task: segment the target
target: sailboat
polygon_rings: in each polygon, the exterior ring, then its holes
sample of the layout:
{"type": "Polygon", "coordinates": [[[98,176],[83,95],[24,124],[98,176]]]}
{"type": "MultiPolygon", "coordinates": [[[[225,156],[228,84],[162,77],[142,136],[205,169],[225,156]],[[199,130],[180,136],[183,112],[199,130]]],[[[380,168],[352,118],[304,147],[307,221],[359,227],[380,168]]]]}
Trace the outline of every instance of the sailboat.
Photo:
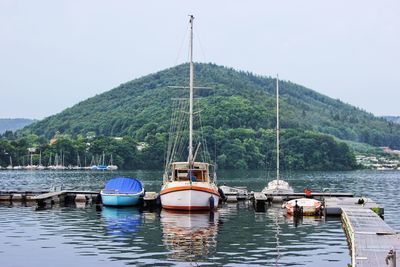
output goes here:
{"type": "Polygon", "coordinates": [[[6,166],[7,170],[12,170],[13,169],[12,158],[10,154],[10,163],[7,167],[6,166]]]}
{"type": "Polygon", "coordinates": [[[33,165],[33,155],[34,154],[30,153],[30,164],[26,166],[25,165],[25,169],[30,170],[34,170],[38,167],[35,165],[33,165]]]}
{"type": "Polygon", "coordinates": [[[81,170],[82,168],[81,166],[79,153],[77,153],[77,163],[76,165],[71,167],[72,170],[81,170]]]}
{"type": "Polygon", "coordinates": [[[113,164],[113,156],[112,153],[110,159],[110,163],[111,164],[107,165],[107,170],[111,170],[111,171],[119,169],[118,168],[118,166],[113,164]]]}
{"type": "Polygon", "coordinates": [[[100,165],[100,160],[99,158],[99,163],[96,165],[92,165],[91,169],[94,170],[100,170],[104,171],[107,170],[107,165],[105,165],[105,155],[104,151],[103,151],[101,159],[101,163],[100,165]]]}
{"type": "Polygon", "coordinates": [[[166,209],[193,211],[194,210],[211,210],[217,207],[220,196],[218,189],[214,181],[214,173],[210,174],[210,164],[206,162],[195,162],[198,148],[194,154],[193,151],[193,81],[194,77],[193,54],[193,24],[194,16],[190,14],[190,52],[189,67],[190,67],[189,82],[189,149],[187,161],[181,162],[166,162],[166,166],[163,178],[163,182],[160,194],[162,207],[166,209]]]}
{"type": "MultiPolygon", "coordinates": [[[[277,75],[276,82],[276,149],[277,153],[276,156],[276,179],[269,182],[267,186],[262,190],[262,193],[269,195],[291,194],[295,191],[290,187],[289,183],[280,178],[280,145],[279,140],[280,142],[279,136],[280,138],[279,111],[279,79],[277,75]]],[[[278,200],[278,198],[283,198],[278,196],[274,198],[274,200],[278,200]]]]}
{"type": "Polygon", "coordinates": [[[42,164],[42,155],[40,150],[39,160],[39,164],[36,169],[39,170],[45,170],[46,169],[42,164]]]}

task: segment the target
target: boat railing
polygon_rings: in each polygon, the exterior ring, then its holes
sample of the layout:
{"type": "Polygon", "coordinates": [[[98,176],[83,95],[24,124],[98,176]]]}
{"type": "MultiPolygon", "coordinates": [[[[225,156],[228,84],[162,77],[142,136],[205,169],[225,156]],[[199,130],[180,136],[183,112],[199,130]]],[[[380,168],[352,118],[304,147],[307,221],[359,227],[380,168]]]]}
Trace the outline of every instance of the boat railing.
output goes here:
{"type": "Polygon", "coordinates": [[[107,194],[139,194],[143,192],[143,188],[140,192],[136,192],[130,191],[132,192],[126,191],[122,191],[115,189],[116,190],[112,189],[104,189],[103,188],[102,193],[107,194]]]}

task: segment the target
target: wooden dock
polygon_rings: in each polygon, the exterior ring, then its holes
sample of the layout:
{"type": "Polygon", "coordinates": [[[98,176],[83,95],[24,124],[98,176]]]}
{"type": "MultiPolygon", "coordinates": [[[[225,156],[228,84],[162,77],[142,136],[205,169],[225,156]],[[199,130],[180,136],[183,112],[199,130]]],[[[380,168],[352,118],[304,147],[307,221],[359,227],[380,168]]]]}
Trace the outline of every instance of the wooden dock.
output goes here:
{"type": "Polygon", "coordinates": [[[396,266],[396,261],[400,259],[396,252],[400,249],[400,235],[383,221],[382,218],[370,209],[358,207],[342,207],[342,219],[344,228],[349,241],[352,259],[352,267],[368,267],[391,266],[396,266]],[[391,249],[394,254],[390,254],[391,249]]]}
{"type": "Polygon", "coordinates": [[[368,198],[362,197],[363,198],[355,197],[323,197],[324,207],[324,215],[331,216],[341,216],[343,208],[356,208],[356,207],[364,209],[371,209],[375,211],[378,215],[383,216],[384,214],[384,208],[380,207],[377,203],[372,200],[368,198]]]}
{"type": "Polygon", "coordinates": [[[41,207],[45,207],[51,205],[60,203],[64,204],[72,202],[87,203],[85,202],[93,203],[97,203],[98,201],[99,192],[93,191],[83,191],[62,190],[58,191],[0,191],[0,201],[3,202],[13,203],[17,202],[24,203],[32,202],[36,202],[37,206],[41,207]]]}

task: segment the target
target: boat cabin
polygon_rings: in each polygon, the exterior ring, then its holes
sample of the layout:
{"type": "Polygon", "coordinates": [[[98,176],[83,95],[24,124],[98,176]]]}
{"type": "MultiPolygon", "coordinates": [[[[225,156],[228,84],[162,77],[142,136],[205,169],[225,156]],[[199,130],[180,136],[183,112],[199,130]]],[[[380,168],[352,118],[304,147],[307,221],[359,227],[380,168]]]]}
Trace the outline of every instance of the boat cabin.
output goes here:
{"type": "Polygon", "coordinates": [[[209,166],[210,164],[202,162],[194,162],[193,167],[194,168],[189,169],[189,163],[187,162],[173,162],[171,165],[171,172],[169,175],[169,181],[181,181],[204,182],[209,182],[209,166]]]}

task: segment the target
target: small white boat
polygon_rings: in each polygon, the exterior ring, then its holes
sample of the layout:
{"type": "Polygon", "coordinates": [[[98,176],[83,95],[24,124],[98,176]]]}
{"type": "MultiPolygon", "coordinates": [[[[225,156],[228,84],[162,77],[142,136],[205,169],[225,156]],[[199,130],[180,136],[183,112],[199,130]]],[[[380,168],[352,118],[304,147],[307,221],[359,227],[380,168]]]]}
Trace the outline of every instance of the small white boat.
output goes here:
{"type": "Polygon", "coordinates": [[[42,165],[38,165],[36,169],[39,170],[45,170],[46,168],[46,167],[42,165]]]}
{"type": "Polygon", "coordinates": [[[110,171],[118,170],[118,166],[113,164],[113,157],[111,153],[110,161],[109,165],[107,165],[106,169],[110,171]]]}
{"type": "Polygon", "coordinates": [[[106,168],[106,169],[111,171],[118,170],[118,166],[116,165],[108,165],[106,168]]]}
{"type": "MultiPolygon", "coordinates": [[[[249,198],[249,194],[248,191],[246,187],[231,187],[223,185],[218,188],[222,191],[225,196],[227,202],[235,202],[239,200],[245,200],[249,198]]],[[[221,196],[221,191],[220,194],[221,196]]]]}
{"type": "Polygon", "coordinates": [[[296,205],[298,209],[302,209],[302,214],[306,216],[311,216],[320,214],[322,207],[322,203],[319,201],[314,199],[308,198],[302,198],[298,199],[295,199],[287,202],[283,204],[283,206],[287,211],[288,214],[292,215],[295,213],[296,207],[296,205]]]}
{"type": "Polygon", "coordinates": [[[118,177],[119,178],[114,178],[110,180],[106,183],[105,188],[100,192],[103,204],[107,206],[133,206],[138,204],[140,199],[144,194],[144,189],[140,181],[134,178],[118,177]]]}

